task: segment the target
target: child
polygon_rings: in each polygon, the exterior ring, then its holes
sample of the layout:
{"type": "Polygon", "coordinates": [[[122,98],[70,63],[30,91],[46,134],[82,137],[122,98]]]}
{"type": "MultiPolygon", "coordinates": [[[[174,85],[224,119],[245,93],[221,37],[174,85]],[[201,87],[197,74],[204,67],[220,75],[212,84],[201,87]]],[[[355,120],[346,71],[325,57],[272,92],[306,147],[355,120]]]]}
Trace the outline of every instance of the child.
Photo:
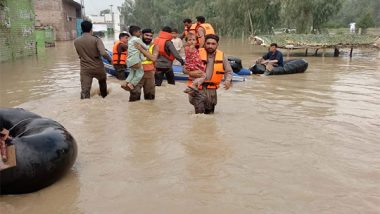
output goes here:
{"type": "Polygon", "coordinates": [[[141,62],[143,61],[144,57],[139,50],[135,47],[134,43],[139,43],[144,49],[148,49],[148,47],[143,42],[140,38],[141,34],[141,28],[137,26],[130,26],[129,31],[132,37],[128,40],[128,51],[127,64],[130,69],[129,75],[128,76],[126,80],[126,84],[121,86],[124,89],[129,91],[134,89],[134,88],[139,82],[143,76],[144,75],[144,71],[142,67],[141,62]]]}
{"type": "Polygon", "coordinates": [[[201,77],[193,79],[192,81],[192,85],[187,88],[187,89],[183,91],[186,93],[191,93],[195,91],[198,91],[198,87],[202,85],[205,80],[206,76],[205,70],[205,66],[203,62],[200,59],[198,50],[195,48],[196,42],[196,35],[192,33],[188,33],[186,40],[185,54],[186,60],[184,67],[187,71],[194,71],[198,70],[203,71],[203,75],[201,77]]]}

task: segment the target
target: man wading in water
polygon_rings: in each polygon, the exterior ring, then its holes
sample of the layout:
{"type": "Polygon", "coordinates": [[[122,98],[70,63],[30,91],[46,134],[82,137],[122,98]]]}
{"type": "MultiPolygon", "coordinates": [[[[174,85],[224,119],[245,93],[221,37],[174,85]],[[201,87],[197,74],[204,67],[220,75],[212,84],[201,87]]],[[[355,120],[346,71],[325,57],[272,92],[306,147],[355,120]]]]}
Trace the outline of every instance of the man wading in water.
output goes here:
{"type": "MultiPolygon", "coordinates": [[[[210,114],[214,113],[215,107],[217,103],[217,89],[218,89],[223,77],[225,78],[224,87],[227,91],[231,87],[232,75],[232,69],[228,61],[223,52],[217,49],[218,48],[219,36],[212,34],[205,36],[205,47],[199,49],[199,54],[200,58],[206,65],[206,76],[205,80],[199,89],[199,91],[193,90],[193,92],[189,93],[189,102],[194,106],[196,115],[200,113],[210,114]]],[[[204,71],[190,71],[184,70],[184,73],[189,74],[189,81],[188,86],[192,86],[192,79],[202,77],[204,71]]]]}
{"type": "Polygon", "coordinates": [[[82,36],[78,38],[74,41],[74,45],[80,59],[80,70],[81,92],[81,99],[90,99],[90,92],[93,78],[96,78],[98,80],[100,89],[100,94],[103,98],[107,96],[107,84],[106,82],[107,78],[101,56],[107,59],[110,64],[112,61],[111,57],[107,53],[105,49],[104,45],[101,39],[92,35],[92,23],[88,21],[82,21],[81,26],[83,32],[82,36]]]}

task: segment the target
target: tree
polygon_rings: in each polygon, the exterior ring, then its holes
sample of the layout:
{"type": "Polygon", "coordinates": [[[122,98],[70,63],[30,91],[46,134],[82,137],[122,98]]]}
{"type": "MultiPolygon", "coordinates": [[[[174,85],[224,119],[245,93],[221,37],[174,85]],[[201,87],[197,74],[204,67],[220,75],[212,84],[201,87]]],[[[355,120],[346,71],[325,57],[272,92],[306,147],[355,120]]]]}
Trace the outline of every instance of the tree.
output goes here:
{"type": "Polygon", "coordinates": [[[310,33],[308,32],[317,33],[321,33],[321,26],[325,23],[335,14],[341,9],[342,5],[342,0],[285,0],[283,4],[283,15],[285,18],[285,20],[288,25],[295,24],[298,33],[310,33]]]}
{"type": "Polygon", "coordinates": [[[375,25],[374,20],[371,14],[369,13],[367,13],[362,16],[361,17],[358,22],[357,25],[360,28],[362,28],[362,34],[365,34],[367,29],[367,28],[372,27],[375,25]]]}

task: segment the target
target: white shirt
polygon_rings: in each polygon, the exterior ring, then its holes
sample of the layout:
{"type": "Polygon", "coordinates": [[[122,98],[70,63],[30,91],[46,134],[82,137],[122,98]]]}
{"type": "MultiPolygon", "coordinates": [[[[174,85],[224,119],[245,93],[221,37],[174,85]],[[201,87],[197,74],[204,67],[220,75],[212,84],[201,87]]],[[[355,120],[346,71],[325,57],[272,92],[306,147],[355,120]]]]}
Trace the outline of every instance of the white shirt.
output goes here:
{"type": "MultiPolygon", "coordinates": [[[[184,52],[183,43],[181,39],[179,38],[174,38],[170,41],[172,41],[175,48],[182,58],[184,58],[184,52]]],[[[176,60],[172,63],[175,65],[181,65],[181,63],[176,60]]]]}

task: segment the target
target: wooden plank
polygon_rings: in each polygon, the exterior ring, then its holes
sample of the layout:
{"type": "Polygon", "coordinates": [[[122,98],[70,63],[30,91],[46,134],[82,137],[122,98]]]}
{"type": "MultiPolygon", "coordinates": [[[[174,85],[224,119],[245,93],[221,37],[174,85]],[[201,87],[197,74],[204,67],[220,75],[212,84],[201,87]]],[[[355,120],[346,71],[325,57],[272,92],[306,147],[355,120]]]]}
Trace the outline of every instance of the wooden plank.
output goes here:
{"type": "Polygon", "coordinates": [[[2,161],[0,157],[0,171],[16,166],[16,155],[15,146],[13,145],[9,145],[11,146],[7,146],[7,148],[8,160],[5,162],[2,161]]]}

